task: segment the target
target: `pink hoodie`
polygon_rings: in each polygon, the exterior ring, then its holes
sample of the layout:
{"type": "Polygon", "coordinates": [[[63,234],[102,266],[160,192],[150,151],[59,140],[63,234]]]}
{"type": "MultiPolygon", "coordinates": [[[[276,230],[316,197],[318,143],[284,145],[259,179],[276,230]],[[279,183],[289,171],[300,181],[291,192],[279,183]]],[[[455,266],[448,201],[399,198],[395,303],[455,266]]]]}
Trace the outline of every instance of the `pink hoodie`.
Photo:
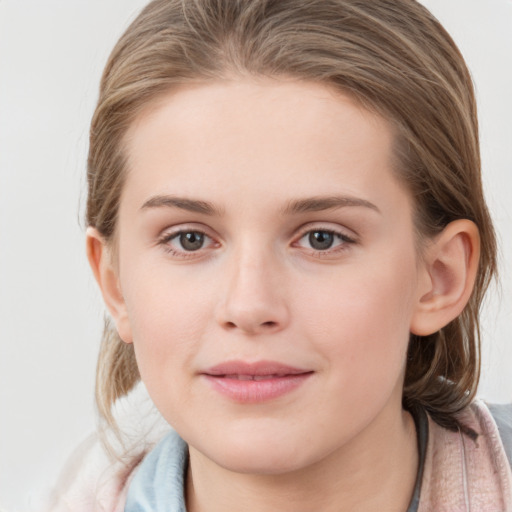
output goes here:
{"type": "MultiPolygon", "coordinates": [[[[466,425],[480,434],[475,442],[459,433],[450,432],[436,424],[429,417],[429,433],[418,512],[512,512],[512,472],[495,422],[486,405],[480,401],[476,401],[459,416],[466,425]]],[[[64,469],[61,479],[54,492],[53,501],[44,512],[123,512],[128,487],[139,463],[155,443],[151,442],[143,452],[130,458],[128,463],[113,462],[102,448],[97,436],[93,436],[81,445],[64,469]]]]}

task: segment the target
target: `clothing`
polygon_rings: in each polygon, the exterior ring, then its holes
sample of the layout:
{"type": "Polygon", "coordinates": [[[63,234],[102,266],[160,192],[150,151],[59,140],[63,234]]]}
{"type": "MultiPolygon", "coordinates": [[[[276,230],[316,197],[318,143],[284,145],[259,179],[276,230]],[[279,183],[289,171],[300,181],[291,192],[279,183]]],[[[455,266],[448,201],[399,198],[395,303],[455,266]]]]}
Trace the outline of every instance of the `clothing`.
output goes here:
{"type": "Polygon", "coordinates": [[[459,415],[459,420],[479,434],[475,442],[459,432],[451,432],[438,426],[429,417],[429,437],[422,481],[421,495],[418,512],[455,512],[472,511],[485,512],[512,512],[512,473],[509,461],[495,421],[487,406],[482,402],[476,401],[459,415]]]}
{"type": "MultiPolygon", "coordinates": [[[[462,433],[449,431],[439,426],[424,414],[416,415],[415,419],[419,436],[420,464],[416,487],[408,512],[512,512],[512,405],[487,407],[482,401],[476,401],[461,413],[460,418],[464,424],[479,434],[475,442],[462,433]]],[[[48,512],[164,512],[186,512],[184,496],[184,477],[187,469],[188,453],[186,445],[173,430],[147,453],[131,458],[128,464],[114,463],[102,471],[101,478],[94,480],[93,475],[103,462],[91,454],[91,447],[84,447],[84,455],[90,468],[79,475],[48,512]]]]}
{"type": "MultiPolygon", "coordinates": [[[[184,492],[184,480],[187,469],[187,446],[175,432],[170,432],[152,451],[139,467],[128,492],[125,508],[125,512],[186,512],[184,492]]],[[[417,512],[421,486],[421,479],[428,441],[428,417],[422,409],[415,416],[415,420],[418,436],[420,467],[411,504],[406,512],[417,512]]]]}

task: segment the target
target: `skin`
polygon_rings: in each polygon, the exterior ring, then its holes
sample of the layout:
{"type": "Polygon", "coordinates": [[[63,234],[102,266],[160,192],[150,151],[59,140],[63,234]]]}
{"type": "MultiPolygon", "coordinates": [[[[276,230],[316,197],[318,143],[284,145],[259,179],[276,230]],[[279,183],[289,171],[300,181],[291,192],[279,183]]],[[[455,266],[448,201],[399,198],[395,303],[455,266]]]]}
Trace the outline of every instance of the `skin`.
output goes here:
{"type": "Polygon", "coordinates": [[[478,235],[467,220],[453,226],[434,242],[424,258],[417,255],[411,196],[396,178],[392,162],[393,133],[387,121],[361,108],[349,98],[316,83],[252,79],[224,81],[185,87],[161,98],[136,121],[126,136],[128,170],[120,205],[114,263],[108,255],[108,246],[94,229],[89,231],[89,257],[122,340],[134,345],[141,376],[155,405],[191,448],[186,500],[189,511],[245,510],[324,511],[406,510],[414,485],[418,461],[414,421],[400,405],[409,332],[433,332],[461,310],[470,292],[478,235]],[[283,396],[257,404],[238,403],[217,392],[201,374],[208,368],[228,360],[274,361],[313,372],[302,385],[283,396]],[[196,250],[185,250],[178,232],[204,233],[204,243],[196,250]],[[308,235],[334,233],[331,247],[320,251],[308,235]],[[338,198],[313,207],[310,198],[338,198]]]}

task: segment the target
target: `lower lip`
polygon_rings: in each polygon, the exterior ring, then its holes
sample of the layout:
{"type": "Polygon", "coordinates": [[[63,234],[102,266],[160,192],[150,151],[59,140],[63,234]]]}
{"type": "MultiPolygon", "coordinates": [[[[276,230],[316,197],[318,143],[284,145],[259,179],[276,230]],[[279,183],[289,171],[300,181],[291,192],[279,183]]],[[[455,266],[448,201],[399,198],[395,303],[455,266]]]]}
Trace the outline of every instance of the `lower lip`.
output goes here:
{"type": "Polygon", "coordinates": [[[241,403],[259,403],[278,398],[291,392],[301,386],[312,375],[312,371],[308,373],[288,375],[280,377],[276,377],[265,380],[240,380],[232,378],[219,377],[208,375],[203,375],[213,388],[218,392],[236,402],[241,403]]]}

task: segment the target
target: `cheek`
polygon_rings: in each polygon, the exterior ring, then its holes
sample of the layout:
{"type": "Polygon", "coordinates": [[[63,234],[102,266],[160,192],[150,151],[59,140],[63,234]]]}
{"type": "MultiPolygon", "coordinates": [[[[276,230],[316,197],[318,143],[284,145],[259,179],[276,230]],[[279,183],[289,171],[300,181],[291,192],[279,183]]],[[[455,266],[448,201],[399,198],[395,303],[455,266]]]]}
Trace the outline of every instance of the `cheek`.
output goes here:
{"type": "Polygon", "coordinates": [[[359,271],[354,267],[327,282],[323,288],[311,284],[310,292],[303,302],[302,318],[308,319],[305,328],[311,338],[316,340],[317,347],[323,354],[329,365],[336,366],[331,373],[333,378],[343,381],[342,387],[363,393],[378,391],[374,385],[392,387],[403,371],[409,338],[410,322],[413,310],[416,272],[413,258],[381,258],[380,264],[366,265],[359,271]]]}
{"type": "Polygon", "coordinates": [[[128,315],[132,331],[134,347],[141,377],[154,401],[158,404],[163,395],[171,393],[178,388],[180,379],[184,374],[184,369],[191,371],[193,359],[199,350],[201,341],[204,337],[210,321],[209,309],[210,293],[206,288],[199,293],[197,289],[186,282],[182,283],[177,275],[166,275],[166,272],[153,268],[137,275],[131,273],[130,286],[125,295],[128,315]]]}

